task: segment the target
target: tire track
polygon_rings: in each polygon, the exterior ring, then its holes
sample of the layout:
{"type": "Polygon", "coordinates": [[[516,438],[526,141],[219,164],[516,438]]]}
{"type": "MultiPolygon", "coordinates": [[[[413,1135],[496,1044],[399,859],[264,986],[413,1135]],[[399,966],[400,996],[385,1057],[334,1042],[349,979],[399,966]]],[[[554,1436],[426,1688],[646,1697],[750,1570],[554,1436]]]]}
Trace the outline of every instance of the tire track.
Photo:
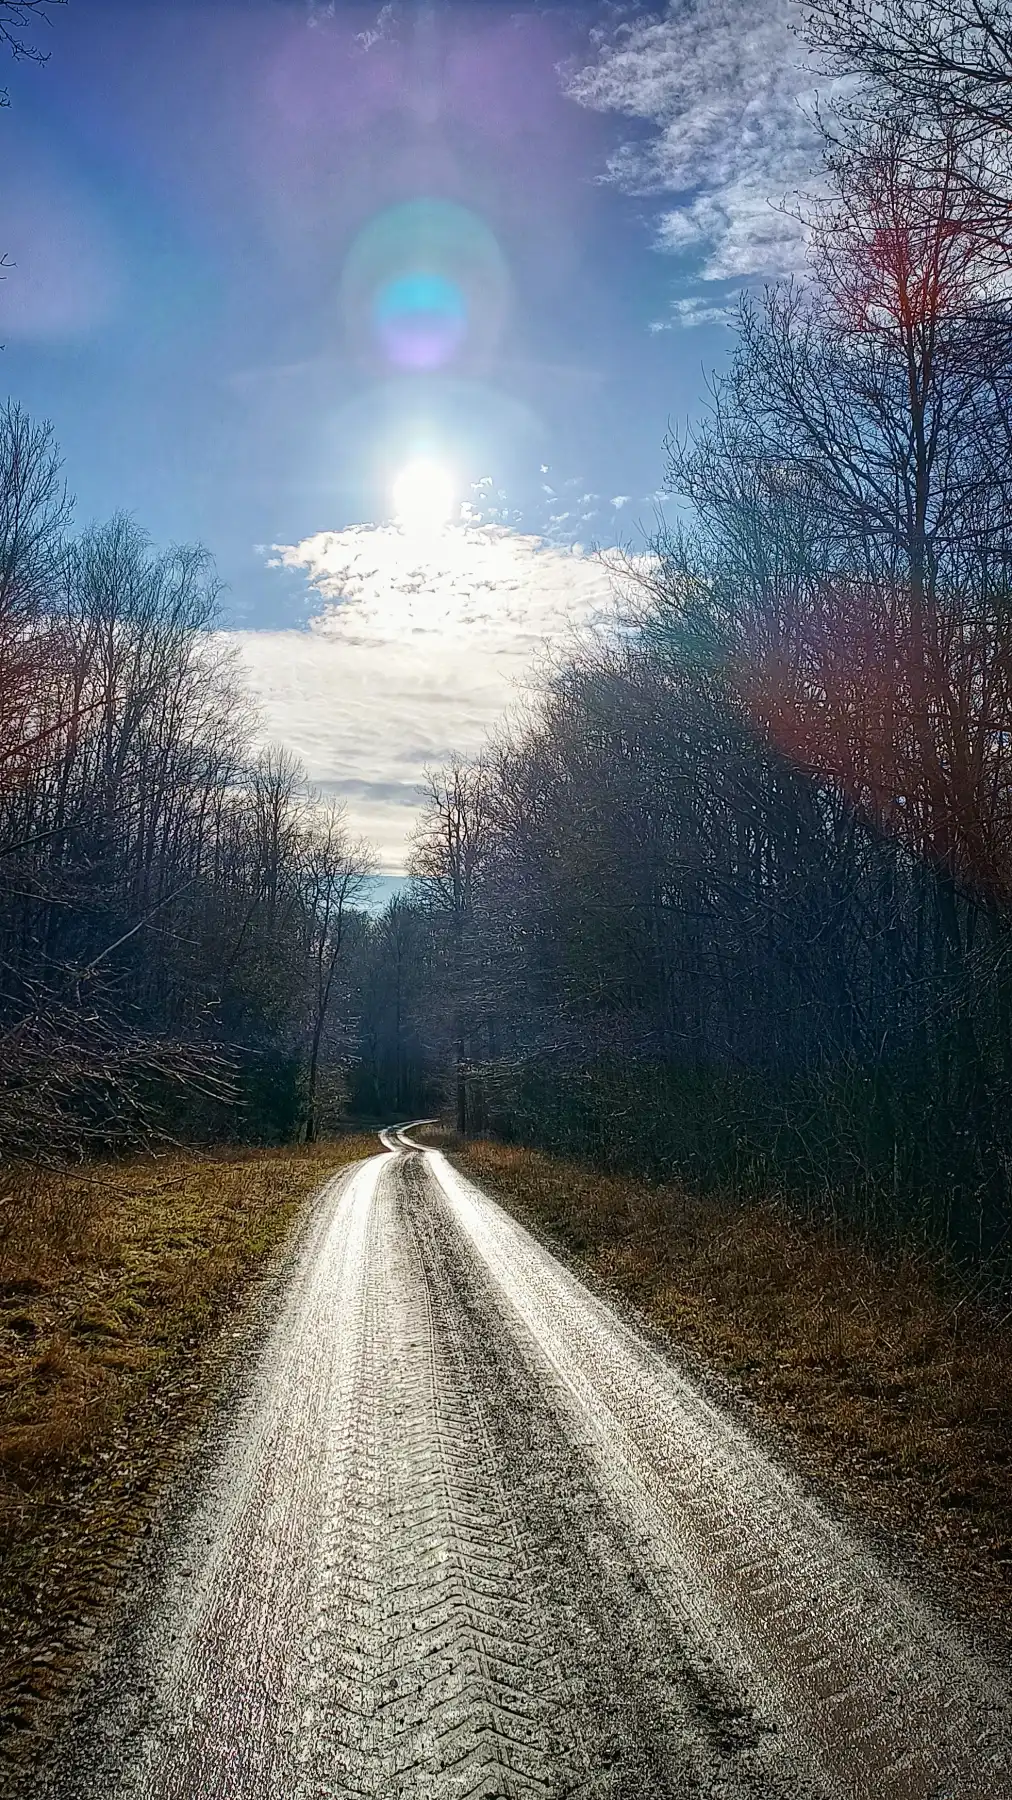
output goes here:
{"type": "Polygon", "coordinates": [[[455,1441],[466,1448],[462,1479],[479,1482],[485,1508],[497,1512],[499,1538],[512,1544],[513,1581],[533,1616],[531,1635],[542,1647],[536,1685],[553,1723],[556,1751],[548,1769],[549,1791],[594,1795],[793,1794],[799,1791],[793,1767],[768,1754],[771,1726],[729,1678],[717,1634],[705,1634],[678,1594],[666,1593],[659,1605],[648,1593],[626,1543],[627,1523],[602,1504],[585,1460],[545,1394],[541,1372],[524,1357],[491,1285],[454,1230],[445,1208],[439,1205],[427,1170],[417,1161],[403,1176],[405,1229],[413,1236],[432,1310],[436,1354],[442,1380],[462,1420],[455,1441]],[[559,1741],[561,1720],[568,1732],[565,1758],[559,1741]]]}
{"type": "Polygon", "coordinates": [[[45,1788],[63,1800],[238,1800],[288,1794],[301,1759],[302,1661],[296,1650],[318,1546],[333,1422],[355,1405],[357,1387],[345,1347],[360,1341],[362,1250],[379,1163],[378,1158],[336,1176],[319,1197],[283,1307],[229,1414],[213,1422],[205,1450],[207,1471],[170,1540],[143,1606],[112,1643],[45,1788]]]}
{"type": "Polygon", "coordinates": [[[202,1471],[141,1610],[113,1645],[43,1791],[53,1800],[526,1800],[984,1800],[1011,1797],[1007,1699],[994,1678],[833,1528],[753,1443],[511,1219],[442,1160],[386,1133],[386,1153],[342,1175],[321,1195],[285,1301],[235,1404],[210,1431],[202,1471]]]}
{"type": "Polygon", "coordinates": [[[1012,1793],[1012,1712],[1007,1685],[822,1513],[752,1439],[494,1203],[435,1152],[427,1154],[457,1229],[494,1284],[533,1360],[540,1362],[594,1470],[597,1486],[635,1529],[645,1580],[657,1591],[685,1585],[701,1607],[723,1614],[735,1637],[739,1671],[764,1671],[783,1727],[809,1748],[836,1792],[861,1800],[1007,1799],[1012,1793]]]}

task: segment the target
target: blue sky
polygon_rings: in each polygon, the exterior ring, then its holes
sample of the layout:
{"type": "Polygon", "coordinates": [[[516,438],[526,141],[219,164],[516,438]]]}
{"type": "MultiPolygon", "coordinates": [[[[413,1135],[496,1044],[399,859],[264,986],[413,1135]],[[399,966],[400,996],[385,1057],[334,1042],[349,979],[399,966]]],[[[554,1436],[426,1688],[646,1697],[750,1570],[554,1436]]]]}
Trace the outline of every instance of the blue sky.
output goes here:
{"type": "Polygon", "coordinates": [[[818,163],[799,97],[809,88],[787,0],[674,0],[668,5],[522,5],[473,0],[386,5],[75,0],[54,12],[47,65],[10,67],[0,231],[12,265],[0,293],[0,334],[7,391],[55,424],[81,521],[127,508],[160,540],[203,540],[226,581],[225,618],[271,734],[295,744],[314,778],[345,797],[354,823],[376,838],[385,868],[401,867],[421,764],[475,745],[537,658],[537,645],[598,614],[608,582],[590,547],[640,542],[653,521],[666,426],[699,408],[705,372],[727,353],[722,313],[741,287],[796,265],[797,229],[775,207],[818,163]],[[408,543],[391,519],[393,477],[418,454],[450,472],[460,506],[438,544],[408,543]]]}

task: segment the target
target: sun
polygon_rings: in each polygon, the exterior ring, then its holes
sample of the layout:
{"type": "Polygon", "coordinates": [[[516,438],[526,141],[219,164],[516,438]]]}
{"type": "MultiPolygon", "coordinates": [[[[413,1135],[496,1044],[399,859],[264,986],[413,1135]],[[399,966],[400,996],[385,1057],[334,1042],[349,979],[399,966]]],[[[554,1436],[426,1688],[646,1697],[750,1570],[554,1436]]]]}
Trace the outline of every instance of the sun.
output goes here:
{"type": "Polygon", "coordinates": [[[454,504],[454,482],[449,470],[435,461],[421,458],[414,460],[403,468],[394,481],[392,495],[396,520],[403,530],[412,534],[437,532],[450,520],[454,504]]]}

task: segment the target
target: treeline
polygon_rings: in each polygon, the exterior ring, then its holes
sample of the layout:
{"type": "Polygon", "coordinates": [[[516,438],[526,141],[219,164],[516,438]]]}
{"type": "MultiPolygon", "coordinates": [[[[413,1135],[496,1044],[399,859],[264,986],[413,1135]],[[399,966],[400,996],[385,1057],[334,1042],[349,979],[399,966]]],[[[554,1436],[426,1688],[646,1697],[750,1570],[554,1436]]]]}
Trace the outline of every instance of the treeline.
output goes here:
{"type": "Polygon", "coordinates": [[[369,869],[368,850],[350,841],[340,814],[315,800],[294,761],[283,753],[255,754],[252,721],[222,640],[215,635],[217,586],[208,555],[190,547],[159,553],[129,518],[74,535],[52,432],[9,404],[0,421],[0,1156],[80,1153],[160,1136],[312,1136],[342,1100],[350,1042],[349,949],[366,934],[358,904],[369,869]]]}
{"type": "Polygon", "coordinates": [[[923,7],[854,7],[815,7],[820,42],[867,75],[832,121],[826,155],[830,197],[808,205],[811,276],[742,304],[730,371],[714,380],[708,415],[668,447],[667,487],[691,502],[692,527],[660,538],[651,561],[629,565],[633,594],[614,634],[552,673],[533,717],[472,765],[456,764],[434,779],[415,854],[413,897],[387,915],[362,1077],[407,1111],[437,1076],[460,1125],[745,1191],[777,1189],[878,1230],[919,1232],[993,1268],[1007,1267],[1012,1126],[1012,366],[1008,153],[1012,98],[1012,29],[997,10],[975,39],[981,9],[937,8],[949,31],[919,36],[923,7]]]}

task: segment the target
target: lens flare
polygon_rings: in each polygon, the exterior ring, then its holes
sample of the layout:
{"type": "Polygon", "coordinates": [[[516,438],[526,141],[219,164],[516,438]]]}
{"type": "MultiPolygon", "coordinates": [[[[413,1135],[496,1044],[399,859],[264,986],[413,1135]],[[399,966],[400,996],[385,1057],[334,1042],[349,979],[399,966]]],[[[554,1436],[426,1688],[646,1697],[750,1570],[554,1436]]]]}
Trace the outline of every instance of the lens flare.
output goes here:
{"type": "Polygon", "coordinates": [[[425,535],[439,532],[450,519],[454,506],[454,483],[450,472],[442,465],[426,458],[418,458],[404,467],[394,481],[392,494],[396,518],[403,531],[412,535],[425,535]]]}
{"type": "Polygon", "coordinates": [[[479,218],[454,202],[421,199],[394,206],[371,221],[360,233],[348,252],[342,282],[342,302],[349,339],[365,358],[401,374],[429,374],[455,368],[480,369],[499,345],[510,289],[504,261],[496,239],[479,218]]]}
{"type": "Polygon", "coordinates": [[[435,272],[418,271],[389,281],[379,292],[374,309],[377,336],[390,362],[400,368],[423,371],[437,369],[451,360],[463,341],[467,324],[467,308],[464,296],[454,282],[435,272]]]}

